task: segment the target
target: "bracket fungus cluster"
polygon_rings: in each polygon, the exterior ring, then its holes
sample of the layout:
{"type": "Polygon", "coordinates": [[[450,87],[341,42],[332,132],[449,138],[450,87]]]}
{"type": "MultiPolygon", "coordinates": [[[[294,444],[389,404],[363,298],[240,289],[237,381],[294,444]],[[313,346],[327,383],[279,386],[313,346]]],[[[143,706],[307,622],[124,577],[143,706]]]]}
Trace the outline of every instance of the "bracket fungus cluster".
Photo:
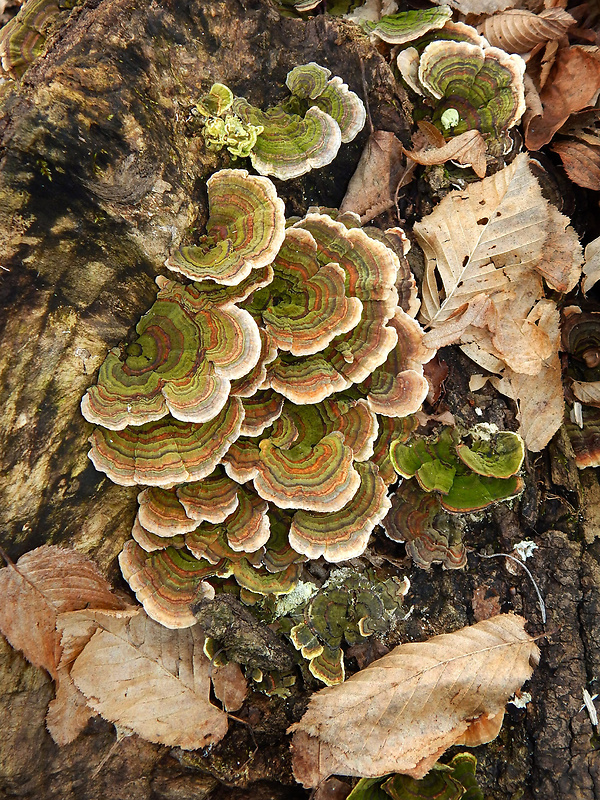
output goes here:
{"type": "Polygon", "coordinates": [[[413,436],[407,440],[399,439],[391,443],[390,456],[393,466],[404,480],[393,497],[391,510],[382,523],[389,538],[406,543],[407,550],[419,566],[428,569],[432,563],[440,562],[447,568],[462,568],[466,562],[466,553],[462,541],[460,513],[481,511],[492,504],[515,496],[523,490],[523,480],[518,476],[525,454],[524,444],[519,434],[508,431],[495,431],[492,426],[480,425],[461,438],[455,429],[445,428],[430,437],[413,436]]]}
{"type": "Polygon", "coordinates": [[[439,30],[431,31],[400,52],[397,59],[399,71],[409,87],[424,99],[420,114],[436,126],[447,139],[475,130],[481,133],[489,148],[507,146],[507,131],[519,122],[525,110],[524,74],[526,65],[521,57],[491,46],[475,29],[463,23],[448,22],[439,30]]]}
{"type": "Polygon", "coordinates": [[[301,614],[292,612],[289,619],[294,623],[289,631],[290,638],[295,647],[308,662],[309,670],[313,676],[329,686],[343,682],[345,677],[344,656],[341,646],[343,642],[352,645],[360,644],[370,637],[384,634],[405,616],[403,609],[403,599],[411,585],[406,577],[403,581],[393,578],[381,580],[369,572],[363,576],[345,567],[333,572],[328,580],[310,600],[301,607],[301,614]]]}
{"type": "Polygon", "coordinates": [[[245,98],[235,97],[227,87],[221,84],[214,84],[209,92],[196,104],[195,113],[204,117],[203,135],[208,149],[218,150],[225,146],[234,157],[250,157],[253,167],[262,175],[272,175],[283,180],[291,179],[328,164],[336,157],[342,143],[351,142],[365,125],[366,111],[362,100],[338,77],[332,77],[329,70],[312,62],[292,69],[285,80],[292,95],[284,101],[265,110],[253,106],[245,98]]]}
{"type": "MultiPolygon", "coordinates": [[[[422,367],[434,354],[423,346],[409,274],[383,236],[363,230],[355,214],[331,216],[316,209],[285,227],[283,204],[269,179],[238,170],[222,170],[208,180],[209,216],[206,233],[197,244],[182,247],[167,260],[166,266],[190,280],[188,284],[159,277],[157,300],[136,326],[137,339],[111,351],[81,405],[84,416],[97,425],[90,439],[92,462],[118,484],[143,486],[132,536],[120,556],[121,570],[150,616],[168,627],[187,627],[195,622],[189,606],[195,599],[211,597],[228,579],[248,604],[262,596],[287,594],[296,587],[305,558],[339,562],[362,554],[373,530],[390,510],[388,487],[396,478],[389,451],[391,440],[405,440],[415,426],[410,416],[419,409],[429,389],[422,367]]],[[[299,97],[325,91],[312,88],[313,71],[294,72],[292,85],[299,97]]],[[[333,82],[320,73],[326,88],[333,82]]]]}

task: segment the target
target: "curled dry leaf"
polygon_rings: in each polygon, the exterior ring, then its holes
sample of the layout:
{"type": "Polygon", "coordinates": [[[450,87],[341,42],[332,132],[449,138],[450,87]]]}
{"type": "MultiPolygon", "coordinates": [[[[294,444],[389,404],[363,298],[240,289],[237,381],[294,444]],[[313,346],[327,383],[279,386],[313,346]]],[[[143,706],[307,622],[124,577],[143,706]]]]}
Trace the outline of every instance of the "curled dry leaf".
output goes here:
{"type": "Polygon", "coordinates": [[[322,690],[311,697],[309,708],[300,722],[293,725],[293,767],[296,778],[306,787],[315,786],[331,774],[375,777],[393,772],[401,772],[419,778],[426,774],[447,748],[455,744],[477,745],[491,740],[499,733],[507,700],[530,677],[539,657],[537,645],[524,631],[525,619],[505,613],[452,633],[437,636],[426,642],[404,644],[339,685],[322,690]]]}
{"type": "Polygon", "coordinates": [[[23,555],[17,562],[0,570],[0,590],[3,600],[0,606],[0,629],[14,648],[22,651],[29,662],[47,670],[53,678],[57,678],[57,670],[60,657],[60,639],[56,631],[57,614],[89,607],[101,607],[109,609],[123,609],[126,605],[112,593],[110,586],[95,564],[82,554],[74,551],[46,545],[23,555]]]}
{"type": "Polygon", "coordinates": [[[600,279],[600,236],[591,242],[586,246],[584,254],[585,258],[585,264],[583,269],[584,277],[582,287],[584,292],[589,291],[600,279]]]}
{"type": "Polygon", "coordinates": [[[600,91],[600,60],[598,56],[597,48],[589,48],[582,45],[559,49],[549,77],[539,95],[543,110],[542,114],[527,115],[525,122],[525,145],[530,150],[537,150],[550,141],[558,129],[567,121],[571,114],[594,105],[600,91]]]}
{"type": "Polygon", "coordinates": [[[524,9],[512,9],[485,19],[478,27],[478,31],[487,39],[492,46],[500,48],[510,53],[527,53],[540,43],[561,38],[576,20],[567,12],[557,8],[543,10],[539,15],[524,9]]]}
{"type": "Polygon", "coordinates": [[[567,293],[577,284],[581,270],[581,247],[568,219],[545,200],[524,154],[505,169],[463,191],[451,192],[430,215],[414,226],[415,233],[426,257],[423,295],[422,318],[431,328],[424,338],[424,344],[432,349],[459,342],[468,356],[485,369],[503,376],[495,385],[518,402],[521,433],[529,449],[538,450],[544,447],[558,428],[562,418],[562,393],[558,355],[558,315],[554,301],[544,299],[543,279],[553,289],[567,293]]]}
{"type": "Polygon", "coordinates": [[[553,143],[551,149],[559,155],[566,173],[571,180],[578,185],[596,191],[600,190],[600,147],[583,141],[564,140],[553,143]]]}
{"type": "Polygon", "coordinates": [[[471,166],[479,178],[484,178],[486,171],[486,143],[479,130],[473,129],[454,137],[440,147],[421,151],[408,151],[403,149],[404,154],[411,160],[423,165],[431,165],[442,164],[449,160],[453,160],[464,166],[471,166]]]}
{"type": "Polygon", "coordinates": [[[491,15],[504,10],[521,4],[520,0],[432,0],[438,5],[448,5],[457,10],[463,14],[486,15],[491,15]]]}
{"type": "Polygon", "coordinates": [[[203,651],[204,636],[198,627],[170,630],[153,621],[141,610],[132,617],[97,617],[98,627],[73,664],[71,674],[74,684],[86,697],[90,706],[108,720],[138,734],[149,741],[189,749],[201,748],[220,740],[228,730],[227,715],[209,702],[210,680],[210,663],[203,651]]]}
{"type": "Polygon", "coordinates": [[[340,212],[353,211],[359,215],[363,224],[365,224],[394,205],[394,196],[399,186],[406,185],[411,179],[415,166],[413,162],[406,162],[402,155],[403,149],[401,144],[394,134],[388,131],[375,131],[369,137],[356,170],[349,183],[347,191],[340,208],[340,212]]]}

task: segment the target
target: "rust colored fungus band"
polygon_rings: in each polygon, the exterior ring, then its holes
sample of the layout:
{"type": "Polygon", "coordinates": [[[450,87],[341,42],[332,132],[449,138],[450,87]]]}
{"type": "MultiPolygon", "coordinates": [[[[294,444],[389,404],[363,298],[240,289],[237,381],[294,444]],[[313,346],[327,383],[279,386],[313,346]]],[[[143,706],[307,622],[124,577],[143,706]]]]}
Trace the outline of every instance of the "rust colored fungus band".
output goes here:
{"type": "Polygon", "coordinates": [[[405,417],[418,411],[427,395],[429,386],[423,372],[423,364],[428,362],[436,352],[425,347],[422,341],[424,332],[418,322],[398,308],[394,317],[389,323],[396,331],[398,339],[397,343],[382,366],[376,369],[366,381],[366,386],[369,390],[368,399],[369,407],[375,412],[386,416],[405,417]]]}
{"type": "Polygon", "coordinates": [[[162,550],[168,547],[174,547],[180,549],[185,546],[184,535],[180,534],[166,537],[157,535],[142,527],[139,520],[139,515],[136,515],[131,534],[133,539],[147,552],[153,552],[157,550],[162,550]]]}
{"type": "Polygon", "coordinates": [[[251,397],[242,401],[245,413],[244,421],[241,430],[241,435],[255,437],[260,435],[280,417],[283,408],[284,398],[272,390],[261,391],[251,397]]]}
{"type": "Polygon", "coordinates": [[[379,470],[375,465],[368,462],[355,464],[361,480],[359,489],[354,496],[340,511],[322,514],[300,511],[295,514],[290,528],[289,539],[291,546],[297,551],[312,559],[322,556],[328,561],[337,562],[356,557],[363,553],[367,545],[371,532],[387,513],[391,506],[391,502],[387,496],[387,486],[379,476],[379,470]]]}
{"type": "Polygon", "coordinates": [[[263,268],[272,262],[284,239],[285,231],[284,204],[277,196],[274,184],[267,178],[249,175],[247,171],[226,169],[215,173],[207,182],[209,206],[209,219],[206,228],[207,232],[198,245],[183,247],[166,261],[166,266],[173,271],[180,272],[193,280],[212,280],[226,285],[235,286],[248,277],[251,270],[263,268]]]}
{"type": "Polygon", "coordinates": [[[213,473],[201,481],[182,485],[177,487],[177,495],[188,517],[198,522],[207,521],[214,524],[221,523],[235,511],[238,506],[238,484],[229,478],[223,471],[222,467],[217,467],[213,473]]]}
{"type": "Polygon", "coordinates": [[[190,627],[197,622],[190,609],[191,604],[200,600],[214,598],[214,589],[203,579],[214,573],[214,568],[210,565],[203,564],[185,552],[173,548],[147,553],[135,542],[131,541],[126,543],[118,559],[122,573],[150,617],[170,629],[190,627]]]}
{"type": "Polygon", "coordinates": [[[198,521],[187,516],[185,508],[178,499],[175,489],[165,489],[158,487],[152,487],[144,490],[138,494],[138,501],[139,505],[138,516],[139,524],[149,532],[159,536],[167,537],[190,532],[198,525],[198,521]]]}
{"type": "Polygon", "coordinates": [[[210,474],[234,441],[238,438],[243,418],[243,409],[239,398],[230,398],[227,404],[217,417],[204,424],[185,423],[171,418],[166,418],[137,427],[114,431],[97,427],[90,438],[92,447],[88,455],[97,469],[106,473],[113,482],[125,486],[143,484],[168,488],[177,484],[201,479],[210,474]]]}
{"type": "Polygon", "coordinates": [[[336,431],[323,437],[313,448],[278,449],[270,440],[263,440],[259,445],[260,457],[253,485],[260,496],[282,508],[300,508],[317,511],[338,511],[353,497],[360,485],[360,477],[353,465],[353,452],[344,442],[343,433],[336,431]]]}

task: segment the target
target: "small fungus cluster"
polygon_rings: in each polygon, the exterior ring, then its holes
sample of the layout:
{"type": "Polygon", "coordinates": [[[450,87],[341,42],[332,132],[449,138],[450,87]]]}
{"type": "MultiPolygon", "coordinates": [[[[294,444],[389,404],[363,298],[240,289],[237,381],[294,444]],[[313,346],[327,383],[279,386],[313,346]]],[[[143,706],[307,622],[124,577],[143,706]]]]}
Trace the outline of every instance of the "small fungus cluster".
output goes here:
{"type": "Polygon", "coordinates": [[[429,437],[400,438],[392,442],[390,449],[391,461],[398,474],[405,479],[393,495],[391,511],[382,522],[388,537],[396,541],[405,542],[407,551],[418,565],[426,569],[437,562],[450,569],[462,568],[466,562],[466,551],[462,542],[460,513],[481,511],[492,504],[516,496],[523,488],[523,480],[517,475],[524,459],[524,442],[518,434],[510,431],[497,431],[485,424],[472,429],[462,439],[455,429],[443,428],[440,432],[429,437]]]}
{"type": "Polygon", "coordinates": [[[352,646],[363,643],[370,637],[385,634],[404,618],[403,599],[411,585],[406,577],[402,582],[395,578],[380,580],[369,571],[364,575],[347,568],[341,568],[332,572],[328,580],[307,603],[303,603],[296,613],[292,612],[289,619],[293,622],[288,634],[294,646],[309,663],[309,670],[313,676],[329,686],[343,682],[345,677],[344,656],[341,646],[343,642],[352,646]]]}
{"type": "Polygon", "coordinates": [[[222,84],[214,84],[209,93],[198,102],[194,111],[204,119],[203,134],[207,148],[217,150],[225,146],[234,157],[250,157],[253,167],[262,175],[272,175],[283,180],[291,179],[328,164],[335,158],[342,143],[351,142],[364,126],[366,118],[365,107],[359,97],[338,77],[331,78],[331,71],[312,62],[293,69],[287,76],[286,84],[292,95],[288,99],[264,111],[252,105],[244,98],[235,98],[230,90],[222,84]]]}
{"type": "Polygon", "coordinates": [[[489,42],[469,25],[447,21],[441,29],[431,30],[413,41],[398,54],[397,63],[401,76],[411,89],[423,98],[423,104],[416,114],[432,122],[447,139],[470,130],[479,130],[491,149],[511,149],[506,134],[521,118],[525,110],[524,83],[525,63],[521,57],[490,46],[489,42]]]}
{"type": "MultiPolygon", "coordinates": [[[[208,180],[209,216],[205,234],[197,244],[180,248],[165,264],[190,282],[158,278],[157,300],[136,326],[136,339],[110,352],[81,404],[84,417],[97,425],[90,439],[92,463],[119,485],[142,485],[132,538],[120,555],[121,570],[150,616],[170,628],[194,625],[190,604],[202,597],[211,598],[219,581],[232,578],[245,602],[288,593],[297,585],[303,560],[321,557],[336,563],[362,554],[373,530],[389,512],[388,486],[397,479],[389,448],[391,442],[405,440],[415,425],[410,416],[419,409],[429,389],[422,367],[434,354],[422,344],[422,331],[415,318],[414,282],[403,253],[401,231],[384,233],[361,228],[357,216],[311,209],[303,219],[285,221],[283,204],[269,179],[238,170],[222,170],[208,180]]],[[[303,73],[295,73],[293,86],[299,92],[303,73]]]]}

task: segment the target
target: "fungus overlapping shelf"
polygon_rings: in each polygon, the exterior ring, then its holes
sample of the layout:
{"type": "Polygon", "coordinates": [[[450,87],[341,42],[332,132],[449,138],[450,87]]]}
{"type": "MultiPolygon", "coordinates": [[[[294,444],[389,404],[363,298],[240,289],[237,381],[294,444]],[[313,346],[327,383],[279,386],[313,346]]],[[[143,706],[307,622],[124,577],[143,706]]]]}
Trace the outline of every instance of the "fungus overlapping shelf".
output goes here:
{"type": "Polygon", "coordinates": [[[85,418],[98,425],[91,437],[91,461],[117,484],[142,486],[132,539],[120,554],[121,570],[149,615],[169,628],[192,626],[191,601],[212,596],[218,580],[235,580],[244,598],[290,593],[297,584],[303,560],[321,557],[336,563],[362,554],[372,532],[391,508],[387,487],[397,477],[390,460],[389,443],[407,438],[414,426],[408,417],[419,409],[428,389],[422,366],[434,354],[423,346],[412,277],[405,260],[388,243],[403,242],[398,231],[388,236],[361,227],[357,216],[313,209],[302,219],[285,221],[283,204],[269,179],[239,170],[221,170],[208,180],[209,216],[206,233],[196,245],[183,247],[165,262],[188,283],[159,278],[157,300],[136,326],[137,338],[128,345],[111,350],[81,405],[85,418]]]}

